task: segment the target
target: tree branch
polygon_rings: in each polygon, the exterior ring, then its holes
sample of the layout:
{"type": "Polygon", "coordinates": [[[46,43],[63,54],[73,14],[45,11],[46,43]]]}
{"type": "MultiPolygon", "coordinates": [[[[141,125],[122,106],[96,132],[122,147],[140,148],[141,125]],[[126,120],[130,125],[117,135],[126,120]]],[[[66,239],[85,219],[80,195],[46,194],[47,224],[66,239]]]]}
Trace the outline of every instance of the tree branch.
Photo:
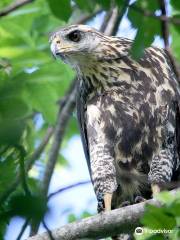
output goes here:
{"type": "Polygon", "coordinates": [[[3,17],[7,15],[17,9],[23,6],[33,2],[34,1],[36,0],[18,0],[16,1],[3,9],[3,10],[0,11],[0,17],[3,17]]]}
{"type": "MultiPolygon", "coordinates": [[[[163,205],[155,199],[151,199],[144,202],[117,209],[108,212],[104,212],[94,216],[69,224],[51,231],[52,237],[53,235],[54,240],[73,240],[85,238],[95,238],[97,239],[107,237],[118,234],[125,233],[133,233],[135,227],[140,226],[140,219],[143,215],[145,210],[145,205],[150,204],[158,206],[163,205]]],[[[43,233],[27,239],[28,240],[48,240],[49,238],[48,233],[43,233]]],[[[180,189],[176,189],[171,191],[171,193],[176,194],[180,189]]]]}
{"type": "Polygon", "coordinates": [[[111,9],[107,12],[106,13],[104,17],[103,21],[99,30],[100,32],[104,32],[110,19],[111,18],[113,9],[111,9]]]}
{"type": "MultiPolygon", "coordinates": [[[[162,21],[162,34],[164,42],[164,45],[165,49],[169,48],[169,25],[167,21],[162,21]]],[[[166,7],[166,5],[164,0],[159,0],[161,11],[162,15],[167,16],[166,7]]]]}
{"type": "Polygon", "coordinates": [[[109,36],[112,35],[114,28],[115,25],[117,21],[118,17],[118,12],[119,14],[118,9],[118,7],[116,7],[112,9],[112,13],[110,18],[108,22],[104,31],[104,34],[109,36]]]}
{"type": "Polygon", "coordinates": [[[128,7],[130,0],[126,0],[126,3],[124,3],[120,11],[119,7],[118,9],[117,16],[115,12],[114,22],[114,24],[112,20],[112,26],[111,31],[109,35],[113,35],[113,36],[117,34],[119,26],[126,11],[128,7]]]}

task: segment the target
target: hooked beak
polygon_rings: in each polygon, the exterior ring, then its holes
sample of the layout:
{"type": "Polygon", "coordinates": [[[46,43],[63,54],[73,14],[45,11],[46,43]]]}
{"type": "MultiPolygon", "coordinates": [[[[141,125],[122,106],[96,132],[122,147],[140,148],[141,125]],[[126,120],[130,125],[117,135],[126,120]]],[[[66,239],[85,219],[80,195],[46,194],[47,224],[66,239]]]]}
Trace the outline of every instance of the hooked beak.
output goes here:
{"type": "Polygon", "coordinates": [[[57,47],[57,44],[52,42],[50,46],[51,51],[54,58],[56,59],[57,58],[61,58],[63,61],[65,57],[63,51],[59,51],[61,50],[57,47]]]}
{"type": "Polygon", "coordinates": [[[58,47],[57,44],[52,42],[50,46],[51,51],[53,56],[55,59],[60,58],[65,64],[67,59],[65,52],[58,47]]]}
{"type": "Polygon", "coordinates": [[[52,42],[50,46],[51,51],[54,57],[57,58],[57,56],[58,56],[60,52],[57,48],[57,44],[56,44],[52,42]]]}

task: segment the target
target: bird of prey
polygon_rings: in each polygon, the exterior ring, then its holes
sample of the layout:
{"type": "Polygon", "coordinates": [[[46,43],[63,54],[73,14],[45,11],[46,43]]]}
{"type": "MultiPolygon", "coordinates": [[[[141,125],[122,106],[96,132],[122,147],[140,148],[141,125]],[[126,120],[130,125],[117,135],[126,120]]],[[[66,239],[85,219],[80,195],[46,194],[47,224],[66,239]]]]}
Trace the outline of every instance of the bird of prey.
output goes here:
{"type": "Polygon", "coordinates": [[[62,59],[65,63],[69,64],[76,70],[78,78],[77,109],[77,113],[84,150],[88,165],[91,178],[98,202],[98,211],[107,210],[116,208],[127,201],[131,203],[136,202],[141,199],[150,198],[152,193],[158,192],[161,188],[161,186],[178,178],[180,174],[180,88],[170,60],[165,50],[155,47],[150,47],[145,49],[143,57],[138,60],[134,60],[131,56],[130,52],[133,41],[125,38],[112,37],[106,36],[91,27],[83,25],[73,25],[61,29],[53,33],[50,38],[51,50],[54,56],[62,59]]]}

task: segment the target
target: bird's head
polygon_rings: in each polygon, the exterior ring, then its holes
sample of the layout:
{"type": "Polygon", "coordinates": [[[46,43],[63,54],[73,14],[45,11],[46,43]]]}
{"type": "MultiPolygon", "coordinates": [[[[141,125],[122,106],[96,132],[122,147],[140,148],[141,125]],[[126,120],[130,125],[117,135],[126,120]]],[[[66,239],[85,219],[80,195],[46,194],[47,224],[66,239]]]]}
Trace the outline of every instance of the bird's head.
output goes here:
{"type": "Polygon", "coordinates": [[[105,36],[94,29],[88,26],[84,25],[72,25],[67,27],[66,27],[59,30],[53,33],[50,38],[51,50],[53,54],[56,58],[60,57],[64,62],[69,64],[73,66],[74,67],[77,65],[87,64],[87,62],[94,59],[99,56],[102,52],[101,50],[102,44],[101,44],[103,40],[107,40],[108,37],[105,36]]]}

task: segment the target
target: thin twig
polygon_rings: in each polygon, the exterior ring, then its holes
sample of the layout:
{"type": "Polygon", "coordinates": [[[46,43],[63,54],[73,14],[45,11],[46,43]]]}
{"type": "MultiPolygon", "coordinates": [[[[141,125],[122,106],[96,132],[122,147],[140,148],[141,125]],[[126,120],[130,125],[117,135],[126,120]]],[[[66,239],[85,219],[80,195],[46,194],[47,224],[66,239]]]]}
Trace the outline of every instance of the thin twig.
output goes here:
{"type": "Polygon", "coordinates": [[[34,1],[36,0],[18,0],[8,6],[2,10],[0,12],[0,17],[3,17],[7,15],[17,9],[23,6],[33,2],[34,1]]]}
{"type": "Polygon", "coordinates": [[[45,221],[43,219],[42,223],[48,234],[50,240],[54,240],[51,230],[49,229],[45,221]]]}
{"type": "Polygon", "coordinates": [[[58,194],[68,190],[82,185],[88,184],[91,182],[88,180],[86,181],[84,181],[72,184],[73,185],[69,185],[65,187],[61,188],[58,190],[50,194],[49,193],[48,200],[54,196],[58,194]]]}
{"type": "Polygon", "coordinates": [[[20,240],[29,223],[29,219],[26,219],[26,220],[23,225],[19,234],[16,239],[16,240],[20,240]]]}
{"type": "Polygon", "coordinates": [[[103,21],[99,30],[100,32],[104,32],[111,17],[113,12],[113,9],[109,10],[105,15],[103,21]]]}
{"type": "Polygon", "coordinates": [[[113,34],[114,27],[117,21],[118,17],[118,12],[119,14],[118,9],[118,7],[114,7],[116,8],[113,8],[111,17],[110,18],[106,26],[106,29],[104,30],[104,34],[109,36],[113,34]]]}
{"type": "Polygon", "coordinates": [[[121,10],[119,8],[118,11],[118,15],[112,31],[112,34],[113,36],[117,34],[119,26],[122,20],[122,18],[123,18],[126,11],[128,7],[130,0],[127,0],[126,3],[124,3],[121,10]]]}

